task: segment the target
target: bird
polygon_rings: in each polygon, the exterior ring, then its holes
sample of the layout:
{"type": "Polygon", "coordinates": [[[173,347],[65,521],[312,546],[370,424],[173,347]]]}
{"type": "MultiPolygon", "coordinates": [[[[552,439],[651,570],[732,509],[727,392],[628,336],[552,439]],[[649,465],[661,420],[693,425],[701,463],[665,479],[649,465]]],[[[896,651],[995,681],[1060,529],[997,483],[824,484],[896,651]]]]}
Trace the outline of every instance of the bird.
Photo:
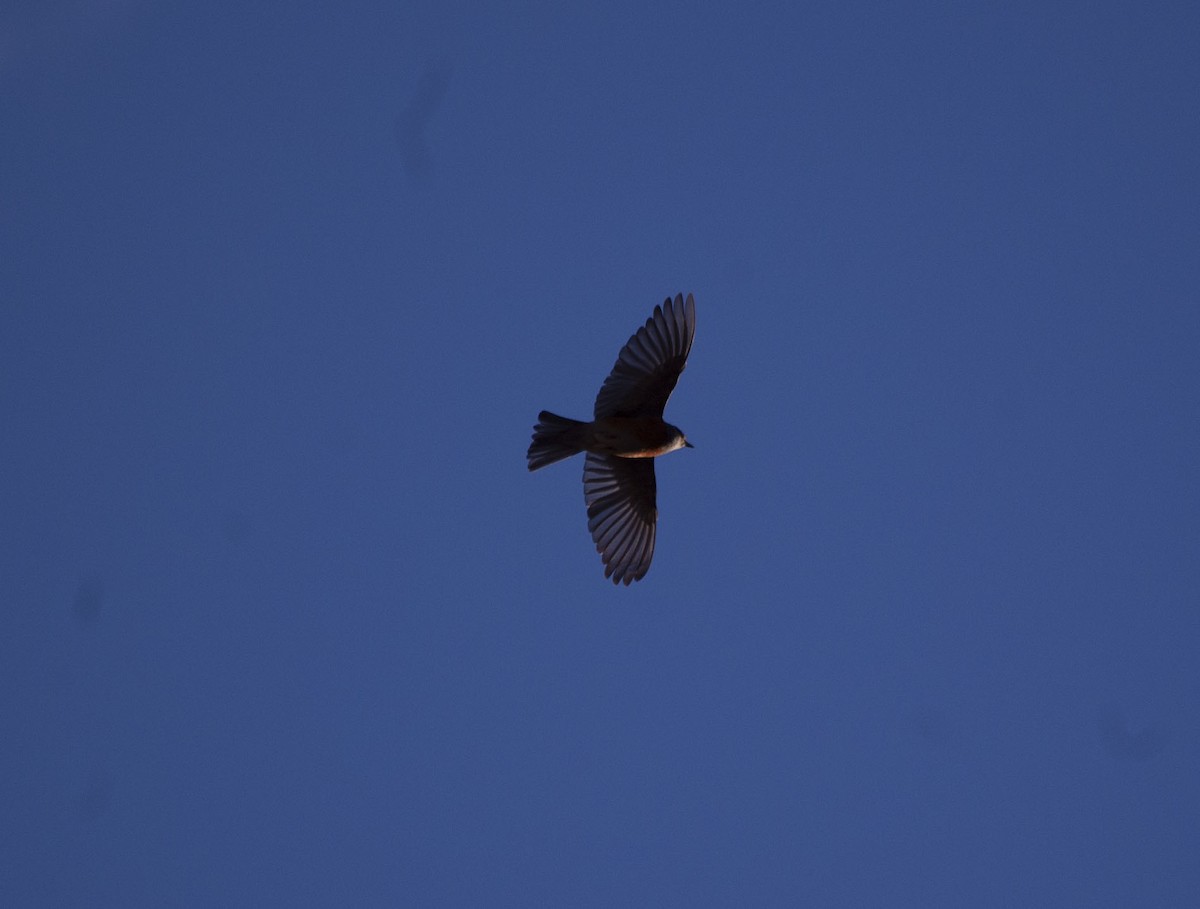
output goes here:
{"type": "Polygon", "coordinates": [[[620,586],[642,579],[649,569],[655,547],[657,512],[654,458],[680,449],[694,447],[679,428],[663,421],[664,407],[684,369],[695,335],[695,304],[691,293],[666,299],[624,345],[596,398],[592,422],[580,421],[540,411],[527,454],[528,468],[531,472],[585,451],[583,482],[589,530],[603,563],[605,576],[620,586]]]}

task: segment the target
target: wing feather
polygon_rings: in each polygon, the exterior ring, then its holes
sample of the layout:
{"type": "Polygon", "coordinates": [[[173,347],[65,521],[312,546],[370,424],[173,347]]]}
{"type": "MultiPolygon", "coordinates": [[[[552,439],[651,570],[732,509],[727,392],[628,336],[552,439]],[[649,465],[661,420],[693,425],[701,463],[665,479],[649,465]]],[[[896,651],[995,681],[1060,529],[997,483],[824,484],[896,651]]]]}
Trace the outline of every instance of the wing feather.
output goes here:
{"type": "Polygon", "coordinates": [[[585,458],[584,477],[585,498],[588,509],[589,529],[605,567],[605,577],[611,577],[614,583],[628,584],[643,577],[647,573],[653,556],[656,521],[656,485],[652,459],[629,459],[589,452],[585,458]]]}
{"type": "Polygon", "coordinates": [[[695,327],[694,299],[690,293],[685,300],[680,293],[672,300],[668,298],[630,339],[622,349],[595,402],[594,415],[597,419],[610,416],[647,417],[661,417],[667,401],[683,370],[694,339],[695,327]]]}

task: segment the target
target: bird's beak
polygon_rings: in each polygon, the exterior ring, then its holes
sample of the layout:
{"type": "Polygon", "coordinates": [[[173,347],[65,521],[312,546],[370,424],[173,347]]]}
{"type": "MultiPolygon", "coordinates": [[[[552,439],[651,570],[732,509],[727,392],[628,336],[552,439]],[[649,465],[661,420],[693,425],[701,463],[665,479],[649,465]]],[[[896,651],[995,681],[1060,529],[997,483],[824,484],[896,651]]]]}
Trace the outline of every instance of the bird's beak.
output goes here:
{"type": "Polygon", "coordinates": [[[691,442],[685,439],[684,443],[686,448],[694,448],[694,447],[691,442]]]}

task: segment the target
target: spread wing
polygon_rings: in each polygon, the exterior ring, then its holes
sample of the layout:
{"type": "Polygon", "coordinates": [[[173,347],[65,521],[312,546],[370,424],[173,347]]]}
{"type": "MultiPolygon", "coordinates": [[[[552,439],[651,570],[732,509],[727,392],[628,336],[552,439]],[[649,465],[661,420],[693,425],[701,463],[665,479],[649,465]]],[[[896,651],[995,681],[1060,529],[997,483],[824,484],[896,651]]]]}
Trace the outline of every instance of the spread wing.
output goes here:
{"type": "Polygon", "coordinates": [[[594,413],[596,419],[612,416],[661,418],[667,401],[686,363],[695,334],[695,313],[693,297],[689,293],[685,302],[681,294],[656,307],[653,314],[623,347],[612,370],[596,398],[594,413]]]}
{"type": "Polygon", "coordinates": [[[625,585],[642,578],[648,571],[654,551],[656,524],[656,488],[653,458],[624,458],[589,452],[586,456],[584,471],[584,489],[588,512],[588,527],[605,566],[605,576],[625,585]]]}

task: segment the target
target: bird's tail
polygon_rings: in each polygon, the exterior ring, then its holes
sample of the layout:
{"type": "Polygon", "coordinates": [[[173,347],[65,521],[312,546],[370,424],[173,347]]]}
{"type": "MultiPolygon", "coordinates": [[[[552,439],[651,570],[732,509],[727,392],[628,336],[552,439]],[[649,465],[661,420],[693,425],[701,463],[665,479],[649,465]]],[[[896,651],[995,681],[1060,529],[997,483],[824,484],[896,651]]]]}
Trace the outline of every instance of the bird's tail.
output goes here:
{"type": "Polygon", "coordinates": [[[582,422],[562,417],[543,410],[539,415],[527,456],[528,460],[528,469],[532,471],[579,453],[583,448],[583,429],[587,424],[582,422]]]}

